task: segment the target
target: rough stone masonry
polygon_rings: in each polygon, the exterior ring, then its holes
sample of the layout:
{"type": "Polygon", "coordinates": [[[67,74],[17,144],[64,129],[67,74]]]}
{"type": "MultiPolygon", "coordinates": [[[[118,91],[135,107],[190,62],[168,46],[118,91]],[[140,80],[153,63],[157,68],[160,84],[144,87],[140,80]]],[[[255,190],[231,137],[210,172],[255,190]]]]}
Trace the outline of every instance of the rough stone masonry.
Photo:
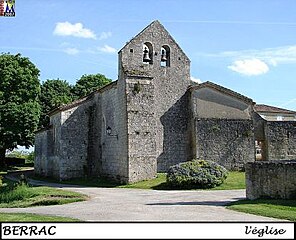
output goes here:
{"type": "MultiPolygon", "coordinates": [[[[254,113],[254,104],[253,100],[231,90],[210,82],[199,84],[193,84],[190,79],[190,60],[177,43],[159,21],[154,21],[124,46],[118,53],[118,80],[70,104],[62,106],[50,112],[50,126],[37,132],[35,142],[35,172],[40,175],[53,177],[59,180],[83,177],[109,177],[121,182],[128,183],[154,178],[157,172],[166,172],[171,165],[197,158],[216,161],[229,169],[243,169],[246,162],[255,160],[255,138],[260,135],[260,140],[265,140],[275,128],[259,116],[254,113]]],[[[283,133],[289,131],[289,140],[282,144],[290,144],[285,148],[291,158],[296,156],[295,145],[291,144],[296,135],[295,131],[287,130],[295,125],[276,125],[283,133]]],[[[274,155],[285,154],[271,147],[267,155],[272,159],[274,155]]],[[[273,145],[275,139],[269,141],[273,145]]],[[[278,131],[271,136],[277,136],[278,131]]]]}

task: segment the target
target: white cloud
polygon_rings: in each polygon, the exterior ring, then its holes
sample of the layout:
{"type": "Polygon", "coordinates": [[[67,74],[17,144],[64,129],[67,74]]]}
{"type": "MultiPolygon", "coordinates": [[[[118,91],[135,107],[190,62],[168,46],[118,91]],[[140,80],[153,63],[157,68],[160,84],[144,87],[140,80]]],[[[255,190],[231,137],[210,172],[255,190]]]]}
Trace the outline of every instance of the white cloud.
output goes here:
{"type": "Polygon", "coordinates": [[[107,45],[104,45],[104,47],[98,47],[98,50],[105,53],[115,53],[118,51],[116,49],[107,45]]]}
{"type": "Polygon", "coordinates": [[[99,37],[99,41],[100,40],[106,39],[112,36],[112,32],[102,32],[99,37]]]}
{"type": "Polygon", "coordinates": [[[53,33],[54,35],[63,36],[71,36],[83,38],[87,38],[96,39],[96,36],[94,32],[89,29],[85,28],[84,28],[82,23],[78,23],[72,24],[68,22],[61,22],[57,23],[53,33]]]}
{"type": "Polygon", "coordinates": [[[80,51],[76,48],[67,48],[63,50],[64,52],[70,55],[75,55],[79,53],[80,51]]]}
{"type": "Polygon", "coordinates": [[[238,59],[250,59],[255,58],[265,62],[265,63],[273,66],[277,66],[279,64],[296,63],[296,45],[291,45],[289,46],[284,46],[272,48],[258,49],[249,50],[233,51],[226,51],[214,54],[205,54],[201,53],[200,55],[207,57],[214,57],[229,58],[237,60],[238,59]]]}
{"type": "Polygon", "coordinates": [[[196,82],[200,84],[202,83],[201,79],[196,78],[192,76],[190,77],[191,81],[196,82]]]}
{"type": "Polygon", "coordinates": [[[254,59],[250,59],[240,60],[234,61],[232,65],[228,66],[228,68],[236,72],[241,73],[241,74],[250,76],[255,75],[259,75],[267,73],[269,70],[269,68],[267,64],[259,59],[253,58],[254,59]]]}

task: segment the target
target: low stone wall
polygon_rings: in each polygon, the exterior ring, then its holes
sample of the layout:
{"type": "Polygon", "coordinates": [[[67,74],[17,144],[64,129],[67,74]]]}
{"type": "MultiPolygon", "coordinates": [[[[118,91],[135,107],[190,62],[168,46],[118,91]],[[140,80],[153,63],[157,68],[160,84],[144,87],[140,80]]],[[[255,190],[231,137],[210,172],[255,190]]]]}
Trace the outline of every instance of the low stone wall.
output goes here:
{"type": "Polygon", "coordinates": [[[246,197],[251,200],[261,198],[288,199],[296,199],[296,160],[277,160],[273,161],[263,161],[251,162],[247,163],[245,168],[246,172],[246,197]]]}
{"type": "Polygon", "coordinates": [[[296,159],[296,121],[268,121],[265,125],[265,129],[264,131],[266,135],[267,145],[267,159],[270,160],[291,160],[296,159]]]}

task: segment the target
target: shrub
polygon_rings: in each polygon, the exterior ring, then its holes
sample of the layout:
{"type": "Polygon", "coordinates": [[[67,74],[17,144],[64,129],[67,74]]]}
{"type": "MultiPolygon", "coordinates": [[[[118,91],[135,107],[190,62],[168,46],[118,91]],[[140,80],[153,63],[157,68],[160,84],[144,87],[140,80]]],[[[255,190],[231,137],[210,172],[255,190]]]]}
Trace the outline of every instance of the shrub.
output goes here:
{"type": "Polygon", "coordinates": [[[227,177],[228,171],[223,167],[216,163],[212,161],[200,160],[193,159],[193,160],[175,165],[170,167],[168,171],[166,181],[168,185],[172,188],[182,189],[186,189],[201,188],[201,189],[212,188],[221,185],[227,177]]]}
{"type": "Polygon", "coordinates": [[[30,198],[36,195],[34,192],[28,185],[24,184],[16,184],[13,186],[8,186],[2,187],[1,191],[0,192],[0,203],[10,203],[14,201],[19,201],[25,199],[30,198]]]}

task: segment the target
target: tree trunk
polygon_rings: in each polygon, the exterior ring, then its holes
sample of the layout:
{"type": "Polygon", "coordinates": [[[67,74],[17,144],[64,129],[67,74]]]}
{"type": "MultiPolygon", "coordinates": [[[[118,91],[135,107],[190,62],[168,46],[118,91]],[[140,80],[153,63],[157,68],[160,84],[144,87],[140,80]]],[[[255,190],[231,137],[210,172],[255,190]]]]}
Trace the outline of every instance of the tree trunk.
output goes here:
{"type": "Polygon", "coordinates": [[[5,162],[5,157],[6,149],[0,149],[0,167],[4,167],[6,165],[5,162]]]}

